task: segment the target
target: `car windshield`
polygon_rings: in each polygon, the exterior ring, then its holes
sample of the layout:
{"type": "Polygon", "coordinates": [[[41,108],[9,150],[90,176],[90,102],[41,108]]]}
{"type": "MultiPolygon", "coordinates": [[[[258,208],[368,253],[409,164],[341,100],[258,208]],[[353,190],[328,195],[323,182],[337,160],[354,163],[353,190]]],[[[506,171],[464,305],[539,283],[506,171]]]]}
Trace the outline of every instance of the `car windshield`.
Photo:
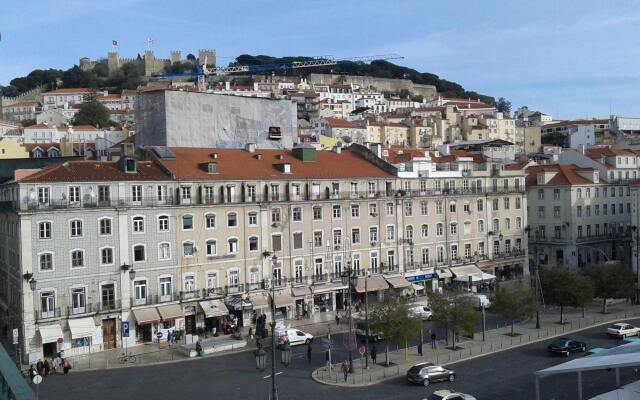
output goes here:
{"type": "Polygon", "coordinates": [[[569,342],[569,340],[565,339],[560,339],[552,342],[552,345],[558,347],[564,347],[568,346],[569,342]]]}
{"type": "Polygon", "coordinates": [[[420,372],[425,366],[423,365],[418,365],[411,367],[409,370],[410,373],[414,373],[416,374],[420,372]]]}
{"type": "Polygon", "coordinates": [[[621,324],[615,324],[611,326],[611,329],[617,329],[615,330],[622,329],[625,327],[625,326],[621,324]]]}
{"type": "Polygon", "coordinates": [[[436,393],[432,394],[429,398],[429,400],[443,400],[444,398],[444,397],[438,394],[434,394],[436,393]]]}

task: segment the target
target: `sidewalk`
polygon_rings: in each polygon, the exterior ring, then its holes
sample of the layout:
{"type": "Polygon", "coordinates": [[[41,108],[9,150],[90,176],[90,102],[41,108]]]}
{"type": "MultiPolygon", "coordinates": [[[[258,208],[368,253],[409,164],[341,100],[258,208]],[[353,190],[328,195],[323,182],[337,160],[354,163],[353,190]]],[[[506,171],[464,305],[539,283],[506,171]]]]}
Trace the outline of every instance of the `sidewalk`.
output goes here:
{"type": "Polygon", "coordinates": [[[438,341],[437,349],[433,350],[430,343],[423,344],[423,357],[417,356],[417,347],[409,347],[406,357],[404,347],[396,350],[394,345],[389,353],[390,367],[385,367],[385,354],[383,345],[378,345],[377,364],[375,365],[369,359],[369,370],[364,368],[364,359],[354,357],[353,365],[355,373],[349,374],[346,383],[340,368],[342,364],[336,363],[329,372],[328,366],[319,368],[312,372],[312,379],[320,383],[337,386],[367,386],[404,375],[411,366],[419,362],[431,362],[441,365],[450,365],[454,363],[558,336],[578,330],[613,321],[640,317],[640,307],[627,304],[611,306],[607,315],[599,313],[601,307],[595,305],[588,308],[584,319],[581,310],[573,310],[565,311],[565,324],[559,324],[559,310],[550,310],[540,314],[541,329],[535,329],[535,319],[514,326],[517,336],[510,337],[511,327],[508,325],[485,331],[485,341],[482,341],[482,333],[476,333],[473,338],[461,338],[462,342],[456,342],[457,350],[448,350],[444,341],[438,341]]]}

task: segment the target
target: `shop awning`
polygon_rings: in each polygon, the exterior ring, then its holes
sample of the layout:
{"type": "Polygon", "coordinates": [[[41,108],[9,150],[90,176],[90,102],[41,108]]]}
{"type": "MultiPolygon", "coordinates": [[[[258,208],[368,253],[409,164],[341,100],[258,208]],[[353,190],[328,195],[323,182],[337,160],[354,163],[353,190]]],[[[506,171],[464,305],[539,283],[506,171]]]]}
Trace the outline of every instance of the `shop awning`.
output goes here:
{"type": "MultiPolygon", "coordinates": [[[[480,275],[476,274],[470,276],[472,277],[472,282],[476,282],[487,281],[495,280],[496,277],[494,275],[483,272],[482,271],[480,275]]],[[[464,277],[457,278],[454,280],[464,282],[468,282],[469,278],[469,276],[464,277]]]]}
{"type": "Polygon", "coordinates": [[[452,267],[451,270],[455,276],[456,281],[468,282],[470,276],[472,277],[472,281],[478,281],[482,280],[482,276],[483,274],[481,270],[477,266],[473,265],[466,265],[464,266],[456,267],[452,267]]]}
{"type": "Polygon", "coordinates": [[[405,274],[405,279],[410,282],[420,282],[428,280],[435,278],[435,272],[433,268],[428,268],[423,270],[411,272],[405,274]]]}
{"type": "Polygon", "coordinates": [[[264,293],[251,293],[253,294],[249,294],[249,298],[253,305],[254,310],[255,309],[260,309],[265,308],[269,306],[268,298],[266,294],[264,293]]]}
{"type": "Polygon", "coordinates": [[[177,304],[172,304],[156,307],[163,321],[169,321],[177,319],[183,317],[183,312],[181,306],[177,304]]]}
{"type": "Polygon", "coordinates": [[[57,342],[59,338],[63,338],[63,334],[60,325],[56,324],[51,325],[47,325],[37,327],[41,337],[41,343],[46,343],[57,342]]]}
{"type": "MultiPolygon", "coordinates": [[[[384,290],[388,289],[389,285],[383,276],[379,275],[374,275],[367,278],[366,287],[367,285],[367,291],[370,292],[384,290]]],[[[355,288],[356,292],[361,293],[365,293],[365,277],[359,277],[355,288]]]]}
{"type": "Polygon", "coordinates": [[[321,285],[314,286],[312,287],[312,291],[314,294],[325,293],[327,292],[340,290],[347,289],[347,285],[345,285],[340,282],[336,282],[332,283],[328,283],[321,285]]]}
{"type": "Polygon", "coordinates": [[[424,290],[425,288],[425,287],[421,285],[416,283],[413,283],[411,284],[413,289],[416,290],[424,290]]]}
{"type": "Polygon", "coordinates": [[[275,297],[275,299],[276,307],[280,308],[281,307],[285,307],[293,305],[294,301],[290,294],[288,290],[285,290],[280,292],[276,292],[275,297]]]}
{"type": "Polygon", "coordinates": [[[449,268],[445,267],[441,268],[436,268],[435,272],[439,279],[445,279],[453,277],[453,275],[449,268]]]}
{"type": "Polygon", "coordinates": [[[391,286],[392,287],[396,289],[402,289],[407,288],[411,286],[411,283],[401,276],[385,276],[384,278],[391,286]]]}
{"type": "Polygon", "coordinates": [[[96,327],[94,319],[91,317],[85,317],[87,318],[69,319],[68,322],[69,328],[71,332],[71,339],[77,339],[87,337],[92,337],[96,331],[96,327]]]}
{"type": "Polygon", "coordinates": [[[310,288],[306,286],[302,286],[304,287],[293,287],[292,290],[293,297],[303,297],[311,293],[310,288]]]}
{"type": "Polygon", "coordinates": [[[204,313],[206,318],[223,316],[228,314],[228,309],[221,300],[209,300],[207,301],[203,301],[199,302],[199,306],[200,305],[204,313]]]}
{"type": "Polygon", "coordinates": [[[245,299],[238,296],[225,299],[225,304],[229,310],[234,311],[249,310],[254,308],[253,301],[249,299],[245,299]]]}
{"type": "Polygon", "coordinates": [[[150,324],[160,321],[160,316],[155,306],[150,308],[134,309],[133,312],[135,318],[138,325],[150,324]]]}

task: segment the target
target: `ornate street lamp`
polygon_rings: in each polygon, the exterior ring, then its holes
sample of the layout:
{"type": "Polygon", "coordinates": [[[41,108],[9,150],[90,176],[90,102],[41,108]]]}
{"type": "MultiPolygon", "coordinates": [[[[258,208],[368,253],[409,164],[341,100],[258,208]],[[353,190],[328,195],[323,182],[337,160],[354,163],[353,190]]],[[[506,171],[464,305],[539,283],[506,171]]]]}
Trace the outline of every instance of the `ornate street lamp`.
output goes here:
{"type": "Polygon", "coordinates": [[[34,291],[36,290],[36,285],[37,281],[33,278],[31,278],[28,282],[31,290],[34,291]]]}
{"type": "Polygon", "coordinates": [[[291,348],[289,343],[284,343],[286,344],[281,345],[280,349],[281,351],[281,363],[287,368],[291,361],[291,348]]]}
{"type": "Polygon", "coordinates": [[[131,269],[129,272],[129,277],[131,281],[135,280],[136,275],[136,271],[132,268],[131,269]]]}
{"type": "Polygon", "coordinates": [[[258,341],[258,349],[254,353],[256,360],[256,366],[259,371],[262,372],[266,369],[266,352],[261,346],[258,341]]]}

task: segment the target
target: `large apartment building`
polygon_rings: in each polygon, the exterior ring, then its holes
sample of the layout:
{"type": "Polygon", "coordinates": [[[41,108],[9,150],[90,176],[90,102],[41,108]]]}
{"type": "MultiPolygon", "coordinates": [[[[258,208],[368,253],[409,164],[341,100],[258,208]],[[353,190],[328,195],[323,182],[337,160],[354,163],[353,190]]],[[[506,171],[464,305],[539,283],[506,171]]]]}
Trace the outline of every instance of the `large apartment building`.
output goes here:
{"type": "Polygon", "coordinates": [[[306,146],[287,150],[264,150],[248,144],[245,149],[145,148],[136,160],[129,148],[118,162],[77,161],[35,170],[16,170],[15,179],[0,187],[3,212],[0,216],[0,307],[3,329],[19,327],[21,352],[29,362],[63,349],[70,355],[145,342],[169,330],[183,330],[189,333],[220,326],[221,319],[233,315],[241,326],[250,326],[268,307],[266,291],[275,285],[277,309],[289,319],[307,309],[311,314],[342,310],[348,289],[342,275],[351,268],[359,277],[354,289],[356,299],[364,293],[364,276],[369,273],[368,290],[376,297],[403,295],[412,290],[437,290],[444,285],[474,283],[521,278],[528,273],[524,229],[526,222],[523,172],[505,170],[485,159],[450,159],[430,172],[403,172],[363,146],[352,145],[353,150],[317,151],[306,146]],[[129,337],[121,337],[124,322],[130,325],[129,337]]]}

